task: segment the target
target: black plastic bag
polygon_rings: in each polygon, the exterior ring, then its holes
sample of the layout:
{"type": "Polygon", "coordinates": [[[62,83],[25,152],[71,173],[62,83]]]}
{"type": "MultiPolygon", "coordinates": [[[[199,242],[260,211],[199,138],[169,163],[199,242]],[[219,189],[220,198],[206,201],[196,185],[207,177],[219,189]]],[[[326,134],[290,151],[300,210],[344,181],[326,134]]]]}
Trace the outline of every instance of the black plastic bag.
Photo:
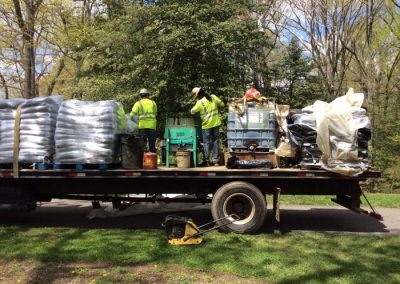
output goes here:
{"type": "Polygon", "coordinates": [[[308,126],[300,124],[292,124],[287,126],[288,132],[288,138],[291,145],[293,148],[299,147],[304,143],[316,143],[317,131],[308,126]]]}
{"type": "Polygon", "coordinates": [[[260,168],[272,169],[274,166],[271,160],[267,159],[263,159],[245,160],[239,160],[239,158],[235,156],[228,158],[227,164],[227,168],[232,169],[262,169],[260,168]]]}

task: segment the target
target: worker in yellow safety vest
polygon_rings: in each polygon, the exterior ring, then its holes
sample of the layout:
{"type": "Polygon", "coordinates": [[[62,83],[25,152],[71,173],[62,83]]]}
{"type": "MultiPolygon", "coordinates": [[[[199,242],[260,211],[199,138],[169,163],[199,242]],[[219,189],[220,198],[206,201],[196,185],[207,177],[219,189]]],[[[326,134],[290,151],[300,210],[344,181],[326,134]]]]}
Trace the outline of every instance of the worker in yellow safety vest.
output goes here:
{"type": "Polygon", "coordinates": [[[203,143],[205,159],[207,166],[213,165],[218,167],[219,163],[219,127],[221,124],[221,120],[218,108],[224,107],[224,103],[216,96],[207,94],[202,88],[196,87],[192,89],[192,94],[197,100],[195,106],[191,110],[191,114],[199,113],[202,121],[202,129],[203,143]],[[213,154],[213,158],[210,164],[210,144],[212,144],[213,154]]]}
{"type": "Polygon", "coordinates": [[[156,139],[156,127],[157,123],[156,119],[157,113],[157,106],[155,102],[149,98],[150,95],[148,89],[141,89],[139,95],[139,100],[134,105],[130,114],[131,120],[137,120],[138,122],[139,133],[145,135],[148,141],[149,147],[150,152],[156,153],[156,149],[155,145],[156,139]]]}

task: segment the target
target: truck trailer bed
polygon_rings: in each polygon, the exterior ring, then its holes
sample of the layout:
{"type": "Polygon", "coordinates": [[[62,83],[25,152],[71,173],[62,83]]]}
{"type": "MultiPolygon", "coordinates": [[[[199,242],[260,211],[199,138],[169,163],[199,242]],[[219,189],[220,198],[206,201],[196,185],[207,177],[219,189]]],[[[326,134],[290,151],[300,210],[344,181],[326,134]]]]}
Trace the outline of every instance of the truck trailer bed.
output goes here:
{"type": "Polygon", "coordinates": [[[38,201],[50,201],[54,198],[63,199],[92,200],[95,207],[101,201],[108,201],[113,203],[150,201],[211,203],[211,210],[215,220],[221,220],[234,214],[240,217],[240,221],[235,221],[224,227],[222,221],[217,221],[224,230],[242,233],[255,233],[264,222],[266,213],[266,195],[273,194],[273,206],[275,217],[279,221],[279,195],[284,194],[319,195],[336,195],[335,202],[352,210],[361,213],[367,213],[359,207],[361,203],[360,198],[361,194],[360,181],[364,181],[368,178],[376,178],[380,176],[379,172],[369,171],[357,176],[346,176],[322,170],[280,169],[228,169],[224,166],[216,167],[192,168],[186,169],[161,167],[156,170],[140,170],[110,169],[106,170],[92,169],[79,170],[73,169],[62,169],[40,170],[25,169],[15,172],[11,169],[0,169],[0,204],[7,204],[20,210],[30,210],[35,208],[38,201]],[[170,199],[164,194],[185,194],[184,198],[176,198],[170,199]]]}

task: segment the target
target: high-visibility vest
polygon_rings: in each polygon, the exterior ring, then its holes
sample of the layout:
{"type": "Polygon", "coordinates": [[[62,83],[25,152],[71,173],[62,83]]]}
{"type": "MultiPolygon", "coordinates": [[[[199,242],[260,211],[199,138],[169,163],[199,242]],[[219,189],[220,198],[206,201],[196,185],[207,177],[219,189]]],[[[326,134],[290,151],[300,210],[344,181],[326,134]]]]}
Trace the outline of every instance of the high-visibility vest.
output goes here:
{"type": "Polygon", "coordinates": [[[157,110],[157,106],[155,102],[149,99],[145,98],[142,99],[135,103],[129,116],[133,119],[138,116],[138,128],[141,129],[145,128],[148,129],[156,129],[157,122],[156,120],[157,110]]]}
{"type": "Polygon", "coordinates": [[[221,119],[218,110],[219,107],[223,107],[224,103],[216,96],[215,95],[211,95],[211,101],[208,100],[204,97],[196,102],[195,106],[191,109],[191,114],[199,113],[202,120],[202,129],[207,129],[219,126],[221,125],[221,119]]]}

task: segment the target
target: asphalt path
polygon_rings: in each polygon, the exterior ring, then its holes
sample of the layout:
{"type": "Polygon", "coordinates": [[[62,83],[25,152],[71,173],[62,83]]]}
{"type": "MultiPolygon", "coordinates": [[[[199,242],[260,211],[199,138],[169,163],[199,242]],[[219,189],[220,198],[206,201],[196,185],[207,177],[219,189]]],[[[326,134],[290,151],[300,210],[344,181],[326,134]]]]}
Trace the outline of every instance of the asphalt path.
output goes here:
{"type": "MultiPolygon", "coordinates": [[[[291,206],[283,205],[281,209],[281,221],[278,225],[273,219],[271,210],[268,210],[267,219],[260,233],[285,233],[298,231],[319,232],[330,232],[366,234],[400,235],[400,209],[388,208],[376,208],[377,212],[383,216],[384,220],[380,221],[369,216],[355,213],[341,207],[335,206],[291,206]]],[[[97,218],[89,219],[88,215],[93,214],[91,203],[87,202],[63,200],[56,200],[50,203],[44,203],[33,212],[0,212],[0,226],[54,227],[91,228],[110,228],[141,229],[145,228],[160,229],[165,216],[172,213],[150,213],[127,216],[119,216],[108,218],[97,218]]],[[[212,217],[208,205],[182,210],[176,209],[176,214],[192,218],[196,224],[200,225],[211,221],[212,217]]],[[[98,208],[96,212],[102,213],[103,209],[98,208]]],[[[125,214],[127,212],[117,212],[117,215],[125,214]]]]}

